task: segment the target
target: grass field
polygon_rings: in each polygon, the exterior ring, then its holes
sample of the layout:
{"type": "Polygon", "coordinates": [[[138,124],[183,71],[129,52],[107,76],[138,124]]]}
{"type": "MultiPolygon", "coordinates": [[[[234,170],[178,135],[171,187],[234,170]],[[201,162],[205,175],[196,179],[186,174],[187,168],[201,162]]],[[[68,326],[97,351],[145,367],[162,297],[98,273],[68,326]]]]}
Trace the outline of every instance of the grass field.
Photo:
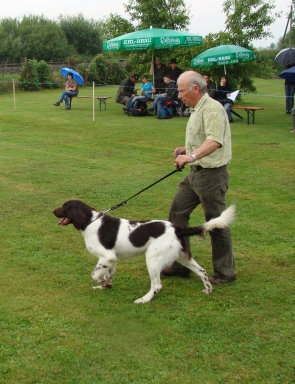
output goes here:
{"type": "MultiPolygon", "coordinates": [[[[97,260],[86,251],[82,236],[72,227],[59,227],[51,211],[70,199],[80,199],[100,210],[105,210],[127,198],[173,170],[172,152],[176,146],[183,145],[187,118],[181,117],[160,121],[152,117],[128,117],[122,113],[122,107],[114,102],[116,87],[96,88],[96,95],[111,95],[106,111],[99,111],[97,104],[93,122],[91,100],[76,99],[70,112],[53,106],[60,94],[59,90],[17,94],[15,112],[12,94],[1,96],[0,208],[0,318],[1,330],[0,353],[0,384],[69,384],[132,383],[136,384],[295,383],[295,313],[294,276],[295,254],[294,240],[295,166],[294,160],[295,134],[288,132],[292,129],[291,116],[286,114],[282,80],[256,80],[257,95],[244,95],[242,105],[261,106],[266,110],[257,112],[255,125],[247,125],[245,112],[241,111],[244,120],[235,118],[232,126],[233,158],[229,168],[232,181],[226,202],[237,205],[237,220],[231,225],[238,278],[234,283],[214,287],[212,296],[203,295],[201,280],[193,275],[190,279],[162,278],[163,289],[149,304],[136,305],[132,302],[148,291],[150,282],[143,257],[119,262],[112,290],[93,291],[90,274],[97,260]]],[[[110,214],[131,219],[167,218],[169,207],[179,182],[188,170],[176,173],[110,214]]],[[[203,241],[197,238],[192,240],[192,252],[197,260],[212,275],[209,237],[203,241]]],[[[191,225],[199,225],[205,220],[199,207],[191,218],[191,225]]],[[[81,88],[80,95],[91,95],[91,88],[81,88]]]]}

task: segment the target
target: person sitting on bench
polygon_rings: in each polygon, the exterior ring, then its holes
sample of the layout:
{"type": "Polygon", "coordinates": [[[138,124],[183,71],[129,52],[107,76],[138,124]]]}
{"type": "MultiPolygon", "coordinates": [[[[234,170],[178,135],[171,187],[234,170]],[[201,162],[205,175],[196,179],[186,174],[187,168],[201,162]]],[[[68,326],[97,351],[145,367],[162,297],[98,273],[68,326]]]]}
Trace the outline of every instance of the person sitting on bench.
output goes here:
{"type": "Polygon", "coordinates": [[[222,75],[224,76],[221,76],[220,85],[218,86],[217,93],[217,101],[219,101],[223,106],[227,113],[230,124],[231,122],[232,124],[233,120],[231,113],[231,109],[230,108],[233,104],[232,100],[228,99],[228,95],[229,97],[233,89],[229,83],[228,77],[226,75],[222,75]]]}
{"type": "Polygon", "coordinates": [[[164,77],[164,81],[166,85],[165,92],[161,94],[156,95],[156,97],[150,108],[147,109],[147,111],[155,111],[159,115],[162,108],[166,101],[177,101],[178,99],[178,93],[177,86],[175,81],[170,79],[170,75],[165,73],[164,77]]]}
{"type": "Polygon", "coordinates": [[[77,82],[73,79],[73,75],[70,71],[67,76],[69,78],[68,79],[65,84],[65,90],[62,94],[59,100],[54,104],[52,105],[56,106],[60,106],[60,105],[64,99],[65,102],[67,111],[68,110],[72,109],[71,108],[69,101],[69,97],[74,97],[78,95],[78,86],[77,82]]]}
{"type": "Polygon", "coordinates": [[[142,96],[136,96],[128,103],[126,107],[123,107],[123,110],[126,111],[130,111],[136,102],[141,101],[146,101],[151,99],[155,90],[152,83],[148,81],[148,78],[145,74],[142,78],[142,81],[143,83],[141,87],[142,88],[141,95],[142,96]]]}

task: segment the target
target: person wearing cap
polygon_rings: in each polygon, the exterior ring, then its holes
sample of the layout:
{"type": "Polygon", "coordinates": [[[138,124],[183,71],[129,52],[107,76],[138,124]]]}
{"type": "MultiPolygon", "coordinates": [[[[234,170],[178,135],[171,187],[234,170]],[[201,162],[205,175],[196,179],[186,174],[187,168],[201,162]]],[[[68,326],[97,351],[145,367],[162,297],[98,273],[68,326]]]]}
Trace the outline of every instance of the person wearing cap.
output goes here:
{"type": "Polygon", "coordinates": [[[130,101],[136,96],[136,91],[134,90],[135,84],[139,77],[139,75],[137,74],[133,74],[128,78],[122,81],[122,82],[117,92],[116,99],[115,98],[116,103],[122,104],[126,106],[127,106],[130,101]]]}
{"type": "Polygon", "coordinates": [[[156,94],[160,94],[163,93],[166,86],[163,80],[163,77],[167,71],[167,69],[166,65],[161,63],[161,56],[160,58],[159,56],[155,58],[155,64],[152,60],[150,70],[150,75],[153,76],[154,85],[155,91],[156,94]]]}
{"type": "Polygon", "coordinates": [[[178,67],[176,59],[171,59],[170,62],[170,69],[167,70],[167,72],[170,76],[170,79],[175,81],[177,83],[178,78],[183,72],[183,70],[178,67]]]}

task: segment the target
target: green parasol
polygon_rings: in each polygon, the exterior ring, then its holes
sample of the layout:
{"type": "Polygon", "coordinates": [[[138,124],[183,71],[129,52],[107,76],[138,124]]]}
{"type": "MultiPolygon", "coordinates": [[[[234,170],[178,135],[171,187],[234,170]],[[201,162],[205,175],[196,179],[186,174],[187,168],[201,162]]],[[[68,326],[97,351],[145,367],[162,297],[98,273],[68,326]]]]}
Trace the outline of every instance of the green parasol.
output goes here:
{"type": "Polygon", "coordinates": [[[209,49],[203,52],[191,60],[191,67],[208,67],[218,65],[224,65],[224,70],[226,74],[225,65],[232,64],[248,62],[256,59],[255,53],[245,48],[235,45],[220,45],[220,46],[209,49]]]}
{"type": "Polygon", "coordinates": [[[103,50],[111,52],[120,51],[146,50],[150,48],[154,51],[158,49],[165,49],[179,47],[184,47],[197,46],[202,44],[202,37],[197,35],[192,34],[175,30],[154,28],[151,28],[140,30],[134,32],[119,36],[110,40],[105,41],[103,44],[103,50]]]}

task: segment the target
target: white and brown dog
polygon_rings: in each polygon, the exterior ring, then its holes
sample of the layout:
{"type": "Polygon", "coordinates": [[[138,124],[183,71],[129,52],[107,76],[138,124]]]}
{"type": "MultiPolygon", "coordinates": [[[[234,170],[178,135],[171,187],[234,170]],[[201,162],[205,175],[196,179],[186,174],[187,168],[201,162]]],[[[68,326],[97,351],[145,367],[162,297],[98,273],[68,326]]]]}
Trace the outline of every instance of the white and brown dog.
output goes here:
{"type": "Polygon", "coordinates": [[[216,228],[222,229],[226,227],[234,220],[235,206],[231,206],[219,216],[199,226],[191,228],[180,228],[167,221],[160,220],[142,221],[133,221],[117,218],[98,212],[93,208],[78,200],[69,200],[62,207],[56,208],[53,212],[56,217],[61,218],[58,224],[64,226],[72,223],[77,230],[81,230],[84,237],[87,250],[99,259],[98,263],[92,273],[93,280],[101,285],[95,287],[101,289],[112,286],[112,278],[116,270],[117,260],[139,255],[145,253],[147,266],[151,281],[151,289],[146,295],[136,300],[135,303],[147,303],[162,289],[160,274],[163,269],[170,266],[176,260],[198,275],[202,280],[205,287],[203,292],[209,295],[212,291],[212,287],[209,281],[205,270],[195,262],[190,253],[186,248],[183,237],[196,235],[204,237],[206,233],[216,228]]]}

